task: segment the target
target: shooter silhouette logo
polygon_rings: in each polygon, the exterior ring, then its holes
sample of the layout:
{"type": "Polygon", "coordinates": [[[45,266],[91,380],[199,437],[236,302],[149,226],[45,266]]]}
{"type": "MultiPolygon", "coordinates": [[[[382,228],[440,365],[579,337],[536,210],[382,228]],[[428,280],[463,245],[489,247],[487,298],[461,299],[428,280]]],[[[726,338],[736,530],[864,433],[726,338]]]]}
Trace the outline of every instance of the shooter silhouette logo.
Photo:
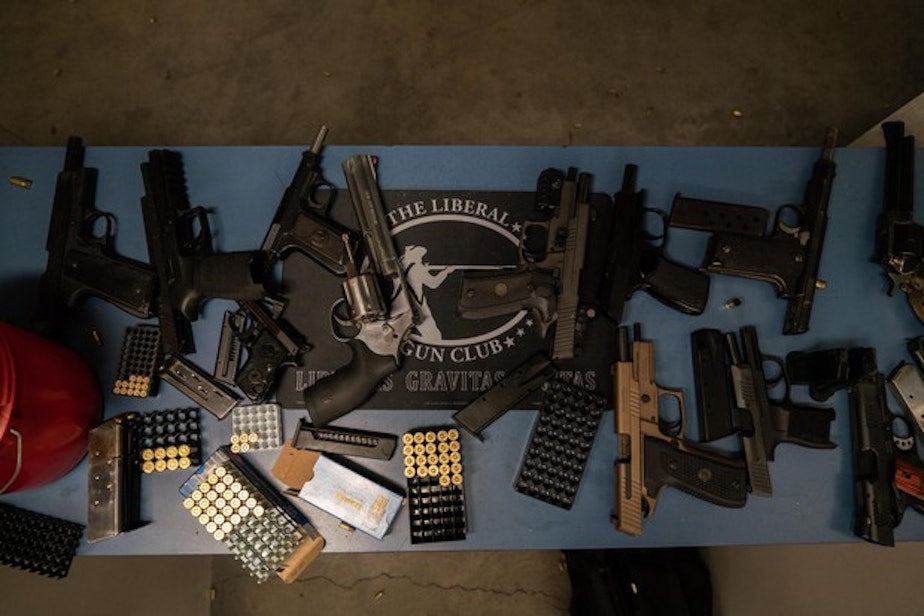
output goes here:
{"type": "Polygon", "coordinates": [[[500,355],[527,341],[534,345],[539,332],[534,319],[525,310],[492,319],[464,320],[459,317],[457,307],[463,270],[501,270],[515,267],[519,260],[519,239],[522,223],[513,221],[510,213],[499,206],[461,197],[442,197],[401,205],[387,214],[399,247],[409,293],[418,310],[419,322],[411,333],[405,355],[424,362],[438,363],[469,364],[500,355]]]}

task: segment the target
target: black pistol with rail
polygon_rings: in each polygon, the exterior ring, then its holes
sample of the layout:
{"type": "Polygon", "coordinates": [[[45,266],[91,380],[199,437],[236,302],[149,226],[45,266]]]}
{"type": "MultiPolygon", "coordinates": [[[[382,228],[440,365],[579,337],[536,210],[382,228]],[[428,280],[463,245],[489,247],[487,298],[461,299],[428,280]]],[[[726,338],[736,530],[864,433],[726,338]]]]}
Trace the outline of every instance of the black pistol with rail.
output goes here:
{"type": "Polygon", "coordinates": [[[622,318],[625,302],[638,290],[642,290],[666,305],[686,314],[697,315],[702,313],[708,299],[710,280],[707,274],[670,260],[664,254],[664,242],[657,246],[648,235],[644,225],[646,213],[653,212],[667,218],[661,211],[644,208],[644,191],[636,191],[637,166],[629,164],[625,166],[621,189],[614,197],[614,212],[608,252],[608,258],[601,295],[601,302],[608,315],[618,324],[622,318]]]}
{"type": "Polygon", "coordinates": [[[495,317],[529,309],[536,318],[543,336],[556,324],[551,356],[553,360],[573,358],[580,350],[582,334],[596,310],[589,303],[582,301],[580,285],[593,209],[589,203],[591,176],[570,167],[566,174],[556,169],[545,169],[538,179],[536,195],[536,219],[526,221],[521,232],[519,244],[519,263],[515,267],[486,272],[464,271],[458,307],[459,315],[464,319],[478,319],[495,317]]]}
{"type": "Polygon", "coordinates": [[[890,546],[894,545],[894,530],[900,523],[905,504],[896,486],[896,453],[898,441],[893,433],[893,423],[898,416],[892,414],[886,403],[886,379],[878,369],[876,349],[871,347],[853,347],[804,352],[791,352],[786,357],[786,370],[793,384],[808,384],[810,396],[819,401],[826,400],[838,390],[847,388],[850,410],[855,509],[853,529],[855,535],[873,543],[890,546]]]}
{"type": "Polygon", "coordinates": [[[914,187],[914,168],[915,138],[904,134],[904,122],[887,122],[882,125],[886,146],[884,209],[877,222],[875,261],[880,264],[889,280],[888,294],[892,295],[896,288],[904,293],[916,317],[924,324],[924,226],[915,223],[913,199],[914,187]]]}
{"type": "Polygon", "coordinates": [[[84,147],[81,138],[73,136],[68,139],[63,170],[58,174],[46,247],[48,258],[46,269],[40,280],[38,305],[34,323],[35,330],[46,335],[53,335],[59,328],[61,318],[83,295],[94,295],[139,318],[151,317],[156,278],[155,272],[148,264],[118,255],[114,249],[114,215],[94,209],[95,193],[98,173],[96,169],[84,167],[84,147]]]}
{"type": "Polygon", "coordinates": [[[699,409],[700,433],[706,442],[738,432],[747,469],[750,492],[757,496],[772,496],[772,489],[769,462],[774,460],[777,445],[786,442],[813,448],[829,449],[837,446],[830,439],[831,425],[835,417],[834,409],[799,405],[790,400],[790,391],[780,359],[763,354],[759,347],[756,327],[747,326],[740,328],[740,338],[733,332],[722,333],[714,329],[699,329],[691,335],[696,396],[699,409]],[[763,367],[766,360],[781,365],[781,372],[777,379],[769,379],[763,367]],[[771,399],[769,392],[780,379],[786,387],[781,399],[771,399]]]}
{"type": "Polygon", "coordinates": [[[765,229],[769,212],[763,208],[695,199],[677,195],[674,200],[670,222],[674,227],[712,232],[703,267],[705,271],[764,281],[773,285],[778,296],[788,301],[782,333],[789,335],[805,333],[808,329],[816,288],[822,288],[825,283],[817,277],[828,219],[827,212],[836,170],[834,160],[837,132],[833,127],[828,130],[821,155],[814,165],[802,204],[786,205],[777,212],[774,231],[767,236],[765,229]],[[799,220],[793,225],[783,219],[786,212],[794,212],[799,220]]]}
{"type": "Polygon", "coordinates": [[[273,261],[281,260],[293,251],[297,251],[313,259],[330,271],[341,276],[346,273],[349,249],[355,250],[351,232],[329,218],[328,211],[336,193],[334,186],[323,178],[320,166],[321,151],[328,131],[327,126],[321,126],[312,147],[304,152],[293,179],[284,193],[262,245],[261,249],[268,252],[273,261]],[[352,239],[350,245],[346,246],[342,238],[346,235],[352,239]]]}
{"type": "Polygon", "coordinates": [[[308,413],[314,425],[321,427],[356,408],[372,396],[377,385],[401,366],[402,354],[414,325],[418,322],[417,311],[409,292],[402,264],[393,239],[378,188],[374,156],[354,155],[343,161],[343,169],[368,258],[366,268],[362,271],[349,246],[349,237],[342,237],[347,256],[346,277],[342,283],[343,297],[334,304],[331,314],[336,336],[349,345],[352,355],[350,362],[305,389],[304,396],[308,413]]]}
{"type": "Polygon", "coordinates": [[[157,272],[158,286],[156,305],[161,332],[161,342],[165,355],[178,356],[196,351],[190,323],[198,318],[201,304],[208,298],[220,298],[240,301],[261,299],[268,294],[266,287],[269,275],[266,253],[262,251],[219,253],[213,251],[211,234],[206,210],[201,207],[190,208],[182,160],[178,152],[167,150],[151,150],[148,161],[141,164],[145,193],[141,201],[149,256],[157,272]]]}

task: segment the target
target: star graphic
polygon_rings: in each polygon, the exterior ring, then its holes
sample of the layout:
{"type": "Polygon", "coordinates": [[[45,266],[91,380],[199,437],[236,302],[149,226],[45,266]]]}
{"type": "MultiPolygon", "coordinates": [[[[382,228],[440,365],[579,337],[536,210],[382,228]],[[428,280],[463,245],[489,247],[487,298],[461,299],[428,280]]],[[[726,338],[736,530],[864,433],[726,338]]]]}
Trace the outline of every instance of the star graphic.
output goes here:
{"type": "Polygon", "coordinates": [[[508,347],[506,348],[510,348],[514,346],[515,342],[513,338],[508,336],[504,340],[504,344],[508,347]]]}
{"type": "Polygon", "coordinates": [[[512,233],[518,233],[522,230],[522,226],[518,221],[511,226],[512,233]]]}
{"type": "Polygon", "coordinates": [[[516,336],[520,337],[525,336],[525,330],[522,328],[517,328],[516,332],[516,336]]]}
{"type": "Polygon", "coordinates": [[[534,323],[533,319],[529,318],[528,318],[525,323],[527,327],[532,327],[534,323]]]}

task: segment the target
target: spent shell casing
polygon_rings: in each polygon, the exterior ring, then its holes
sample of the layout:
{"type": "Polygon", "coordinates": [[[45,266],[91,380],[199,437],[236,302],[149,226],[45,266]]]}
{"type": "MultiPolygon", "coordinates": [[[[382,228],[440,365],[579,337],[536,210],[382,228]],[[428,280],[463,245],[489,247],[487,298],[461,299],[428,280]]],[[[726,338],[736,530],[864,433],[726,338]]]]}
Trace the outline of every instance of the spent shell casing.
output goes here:
{"type": "Polygon", "coordinates": [[[20,176],[10,176],[9,179],[9,183],[14,186],[26,190],[30,189],[33,183],[31,179],[20,176]]]}

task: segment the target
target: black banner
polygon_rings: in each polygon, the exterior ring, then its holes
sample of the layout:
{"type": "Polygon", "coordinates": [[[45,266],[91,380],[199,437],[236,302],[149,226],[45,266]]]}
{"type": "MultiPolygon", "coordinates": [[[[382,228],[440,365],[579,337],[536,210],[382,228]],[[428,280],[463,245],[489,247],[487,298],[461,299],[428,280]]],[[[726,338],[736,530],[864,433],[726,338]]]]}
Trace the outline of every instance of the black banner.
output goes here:
{"type": "MultiPolygon", "coordinates": [[[[536,219],[534,192],[393,191],[382,194],[397,251],[403,262],[408,286],[421,318],[413,332],[400,369],[384,381],[364,408],[389,409],[461,408],[537,350],[550,350],[552,332],[543,340],[535,315],[525,311],[497,318],[470,320],[459,318],[457,308],[463,271],[509,268],[519,263],[519,238],[524,222],[536,219]]],[[[278,384],[277,399],[286,408],[304,408],[302,390],[351,360],[349,347],[335,339],[331,325],[331,307],[342,298],[341,280],[304,255],[292,254],[283,263],[283,294],[290,299],[284,315],[314,348],[302,356],[300,366],[287,369],[278,384]]],[[[615,326],[600,315],[591,321],[584,338],[584,349],[579,357],[557,365],[561,374],[575,383],[612,398],[610,367],[614,356],[615,326]]],[[[612,202],[606,194],[593,194],[590,201],[595,213],[588,262],[600,263],[599,254],[608,233],[612,202]]],[[[331,209],[348,223],[349,196],[341,191],[331,209]]],[[[539,396],[520,406],[535,409],[539,396]]]]}

